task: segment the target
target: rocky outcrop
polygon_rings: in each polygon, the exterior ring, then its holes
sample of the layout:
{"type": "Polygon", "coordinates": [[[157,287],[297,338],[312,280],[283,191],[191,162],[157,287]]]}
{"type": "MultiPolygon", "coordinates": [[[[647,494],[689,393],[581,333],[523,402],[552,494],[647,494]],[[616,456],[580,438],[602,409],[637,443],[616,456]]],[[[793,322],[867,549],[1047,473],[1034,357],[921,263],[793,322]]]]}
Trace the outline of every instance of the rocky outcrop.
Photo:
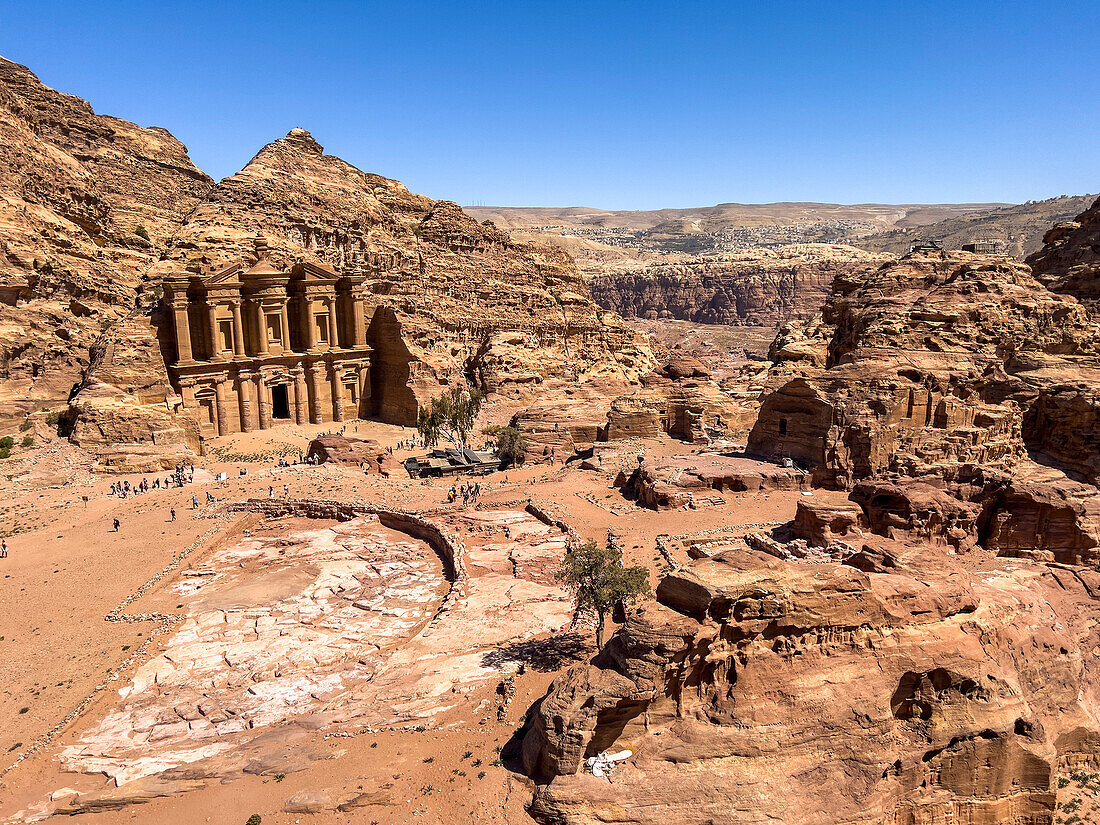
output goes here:
{"type": "Polygon", "coordinates": [[[85,101],[46,88],[27,68],[0,58],[0,247],[0,273],[4,278],[0,308],[0,427],[13,427],[24,414],[44,408],[62,409],[93,358],[92,350],[105,332],[156,300],[144,278],[163,246],[187,213],[203,199],[214,183],[190,161],[185,147],[164,129],[139,127],[126,121],[95,113],[85,101]]]}
{"type": "Polygon", "coordinates": [[[403,468],[386,448],[374,440],[353,438],[337,435],[323,435],[310,441],[306,455],[307,459],[315,462],[362,468],[368,474],[380,474],[386,476],[396,473],[403,474],[403,468]]]}
{"type": "Polygon", "coordinates": [[[390,422],[413,423],[419,404],[449,383],[472,381],[487,390],[550,379],[635,381],[656,365],[645,339],[614,315],[598,308],[568,255],[549,247],[515,242],[488,223],[480,224],[454,204],[413,194],[397,181],[366,173],[328,154],[305,130],[297,129],[263,148],[242,171],[216,184],[192,164],[183,146],[162,128],[147,129],[94,113],[88,103],[45,87],[25,68],[0,59],[0,167],[0,260],[6,280],[0,286],[0,418],[11,422],[43,406],[62,407],[70,400],[75,440],[109,455],[120,438],[127,453],[150,451],[171,462],[178,449],[198,448],[195,422],[175,404],[159,349],[171,356],[171,341],[157,309],[161,280],[169,274],[200,273],[249,259],[257,239],[266,240],[276,266],[303,261],[327,264],[338,273],[363,273],[377,301],[367,338],[374,349],[373,414],[390,422]],[[154,434],[172,433],[165,453],[154,434]]]}
{"type": "Polygon", "coordinates": [[[1073,295],[1085,302],[1100,304],[1100,198],[1074,220],[1059,222],[1045,234],[1043,248],[1028,258],[1028,262],[1032,267],[1037,277],[1055,291],[1073,295]]]}
{"type": "Polygon", "coordinates": [[[538,822],[605,823],[783,822],[789,825],[950,822],[993,823],[1052,822],[1060,774],[1066,764],[1098,764],[1093,619],[1100,580],[1092,570],[1045,570],[1015,561],[972,575],[948,552],[870,537],[860,550],[838,561],[792,562],[749,549],[725,552],[664,577],[656,600],[633,612],[593,664],[575,667],[555,682],[537,707],[522,745],[526,769],[541,780],[530,810],[538,822]],[[583,772],[584,759],[602,750],[632,749],[611,783],[583,772]]]}
{"type": "Polygon", "coordinates": [[[819,244],[791,245],[774,250],[757,249],[674,263],[655,263],[633,271],[617,272],[591,279],[593,295],[597,303],[628,317],[678,319],[710,324],[741,324],[774,325],[786,320],[812,316],[820,310],[833,279],[840,274],[856,277],[870,273],[892,257],[864,252],[850,247],[819,244]]]}
{"type": "Polygon", "coordinates": [[[643,505],[656,510],[694,507],[705,502],[711,492],[754,492],[762,490],[799,490],[809,488],[808,474],[793,468],[787,468],[736,456],[705,454],[643,460],[628,480],[624,491],[633,496],[643,505]]]}

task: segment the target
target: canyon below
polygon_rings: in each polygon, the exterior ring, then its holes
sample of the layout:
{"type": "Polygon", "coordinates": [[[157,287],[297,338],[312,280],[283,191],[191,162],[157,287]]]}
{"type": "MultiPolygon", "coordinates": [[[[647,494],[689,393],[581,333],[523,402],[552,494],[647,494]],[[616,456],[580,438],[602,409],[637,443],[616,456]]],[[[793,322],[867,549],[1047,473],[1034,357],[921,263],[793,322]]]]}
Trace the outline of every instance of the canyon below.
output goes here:
{"type": "Polygon", "coordinates": [[[42,83],[29,68],[0,58],[0,436],[0,536],[0,822],[154,823],[539,823],[543,825],[1069,825],[1100,821],[1100,197],[1075,194],[1017,204],[735,204],[651,211],[471,206],[431,198],[332,155],[303,127],[273,136],[238,172],[214,181],[166,128],[136,126],[42,83]],[[649,582],[636,597],[617,597],[604,626],[563,576],[563,560],[587,545],[604,549],[649,582]],[[425,444],[433,411],[477,399],[462,443],[425,444]]]}

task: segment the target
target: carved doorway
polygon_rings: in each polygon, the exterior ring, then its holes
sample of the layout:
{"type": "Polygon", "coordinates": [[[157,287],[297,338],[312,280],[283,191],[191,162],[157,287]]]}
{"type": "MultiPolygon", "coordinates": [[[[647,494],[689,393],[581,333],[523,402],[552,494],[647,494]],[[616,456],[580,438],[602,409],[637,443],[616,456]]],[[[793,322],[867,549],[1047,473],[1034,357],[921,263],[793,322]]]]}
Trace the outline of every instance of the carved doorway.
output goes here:
{"type": "Polygon", "coordinates": [[[275,419],[290,419],[290,411],[287,385],[283,384],[279,384],[271,387],[272,401],[272,417],[275,419]]]}

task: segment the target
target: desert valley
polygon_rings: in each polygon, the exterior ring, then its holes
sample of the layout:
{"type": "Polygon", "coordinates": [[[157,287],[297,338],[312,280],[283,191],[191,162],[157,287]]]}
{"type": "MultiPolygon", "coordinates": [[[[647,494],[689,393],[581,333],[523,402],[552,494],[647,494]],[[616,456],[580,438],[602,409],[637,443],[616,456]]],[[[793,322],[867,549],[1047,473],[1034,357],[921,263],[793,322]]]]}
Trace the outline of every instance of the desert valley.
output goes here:
{"type": "Polygon", "coordinates": [[[1085,194],[1015,203],[874,204],[776,203],[642,211],[471,206],[430,198],[324,152],[324,136],[297,127],[267,142],[239,172],[214,181],[166,128],[136,126],[42,83],[29,68],[0,58],[0,676],[0,822],[301,824],[378,823],[1033,825],[1100,821],[1100,198],[1085,194]],[[568,573],[584,551],[600,557],[599,584],[568,573]]]}

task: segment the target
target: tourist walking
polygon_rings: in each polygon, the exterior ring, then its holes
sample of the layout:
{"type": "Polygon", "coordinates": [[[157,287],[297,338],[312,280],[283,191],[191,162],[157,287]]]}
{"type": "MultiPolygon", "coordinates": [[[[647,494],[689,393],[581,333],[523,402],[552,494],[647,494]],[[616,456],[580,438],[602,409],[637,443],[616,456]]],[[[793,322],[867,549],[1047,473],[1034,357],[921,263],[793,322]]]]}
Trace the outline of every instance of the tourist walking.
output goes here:
{"type": "Polygon", "coordinates": [[[171,509],[170,510],[170,521],[175,522],[176,520],[176,512],[174,508],[173,508],[171,509]]]}
{"type": "Polygon", "coordinates": [[[0,558],[6,558],[8,555],[8,550],[6,542],[6,538],[0,542],[0,558]]]}
{"type": "Polygon", "coordinates": [[[117,533],[120,527],[120,521],[117,517],[113,519],[113,531],[117,533]]]}

